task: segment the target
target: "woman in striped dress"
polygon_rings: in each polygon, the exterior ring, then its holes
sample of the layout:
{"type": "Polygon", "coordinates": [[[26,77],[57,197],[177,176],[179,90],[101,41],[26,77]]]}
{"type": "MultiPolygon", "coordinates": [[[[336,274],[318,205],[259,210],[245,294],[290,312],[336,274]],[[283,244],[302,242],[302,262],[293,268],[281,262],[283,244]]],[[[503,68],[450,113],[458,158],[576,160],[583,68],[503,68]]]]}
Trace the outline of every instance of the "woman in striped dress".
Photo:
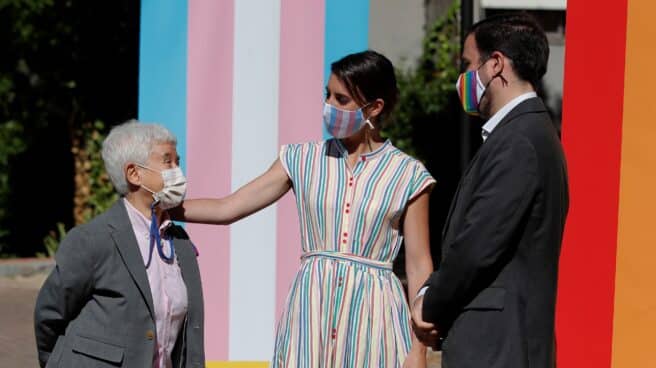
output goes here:
{"type": "Polygon", "coordinates": [[[278,324],[272,367],[426,367],[426,349],[411,333],[409,311],[402,285],[392,271],[392,263],[405,240],[408,295],[414,296],[433,268],[429,250],[428,213],[429,193],[435,181],[419,161],[405,154],[379,135],[380,127],[395,105],[398,93],[392,63],[373,50],[349,55],[332,64],[324,108],[324,124],[334,138],[324,141],[282,146],[278,158],[267,172],[229,196],[221,199],[201,199],[184,201],[184,214],[179,219],[192,222],[229,224],[272,204],[290,189],[295,192],[302,239],[301,266],[291,287],[285,308],[278,324]]]}

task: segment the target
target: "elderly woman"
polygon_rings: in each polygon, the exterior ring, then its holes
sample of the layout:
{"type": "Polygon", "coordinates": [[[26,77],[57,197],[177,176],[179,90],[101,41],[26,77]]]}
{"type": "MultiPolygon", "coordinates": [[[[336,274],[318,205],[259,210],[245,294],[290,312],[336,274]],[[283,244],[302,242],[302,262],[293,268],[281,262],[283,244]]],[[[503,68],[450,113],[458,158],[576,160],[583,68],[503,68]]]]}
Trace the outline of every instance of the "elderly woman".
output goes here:
{"type": "Polygon", "coordinates": [[[194,247],[184,230],[169,220],[167,210],[180,204],[185,194],[186,181],[180,169],[175,138],[170,131],[160,125],[139,123],[132,121],[113,128],[103,144],[102,157],[112,182],[121,197],[111,208],[86,224],[75,227],[63,240],[55,256],[56,266],[41,288],[35,307],[35,330],[40,366],[45,367],[204,367],[203,320],[203,305],[200,276],[194,247]]]}

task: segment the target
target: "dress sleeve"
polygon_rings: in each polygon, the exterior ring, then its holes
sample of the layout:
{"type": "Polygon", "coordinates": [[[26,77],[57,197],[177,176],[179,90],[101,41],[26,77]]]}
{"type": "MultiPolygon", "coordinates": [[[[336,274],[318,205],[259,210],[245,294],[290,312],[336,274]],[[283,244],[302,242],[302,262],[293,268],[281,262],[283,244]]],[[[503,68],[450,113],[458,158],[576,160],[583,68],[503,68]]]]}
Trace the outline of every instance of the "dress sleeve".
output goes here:
{"type": "Polygon", "coordinates": [[[300,144],[289,144],[287,145],[282,145],[279,152],[279,159],[281,163],[289,178],[294,182],[296,181],[298,164],[298,158],[300,150],[300,144]]]}
{"type": "Polygon", "coordinates": [[[430,191],[433,187],[435,185],[436,181],[421,162],[417,161],[415,167],[413,177],[411,182],[410,193],[408,201],[412,201],[414,199],[423,192],[428,189],[430,191]]]}

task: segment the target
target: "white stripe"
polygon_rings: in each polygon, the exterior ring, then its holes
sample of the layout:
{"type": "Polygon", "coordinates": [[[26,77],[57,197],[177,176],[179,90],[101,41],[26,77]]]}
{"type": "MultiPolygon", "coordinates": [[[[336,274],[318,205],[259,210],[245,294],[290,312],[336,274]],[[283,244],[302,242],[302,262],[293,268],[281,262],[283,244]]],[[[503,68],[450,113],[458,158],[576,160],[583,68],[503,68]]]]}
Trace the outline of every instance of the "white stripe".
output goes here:
{"type": "Polygon", "coordinates": [[[481,7],[486,8],[515,9],[525,9],[548,10],[565,10],[567,6],[567,0],[481,0],[481,7]]]}
{"type": "MultiPolygon", "coordinates": [[[[235,4],[235,15],[232,162],[232,189],[237,189],[264,172],[276,158],[278,139],[280,0],[237,0],[235,4]]],[[[253,360],[270,361],[274,344],[275,317],[275,282],[276,212],[273,206],[246,219],[240,221],[231,227],[230,251],[230,302],[229,360],[253,360]]]]}
{"type": "Polygon", "coordinates": [[[339,128],[339,133],[340,137],[343,137],[347,135],[349,123],[349,113],[345,111],[341,110],[340,109],[338,116],[339,116],[339,120],[341,123],[340,130],[339,128]]]}

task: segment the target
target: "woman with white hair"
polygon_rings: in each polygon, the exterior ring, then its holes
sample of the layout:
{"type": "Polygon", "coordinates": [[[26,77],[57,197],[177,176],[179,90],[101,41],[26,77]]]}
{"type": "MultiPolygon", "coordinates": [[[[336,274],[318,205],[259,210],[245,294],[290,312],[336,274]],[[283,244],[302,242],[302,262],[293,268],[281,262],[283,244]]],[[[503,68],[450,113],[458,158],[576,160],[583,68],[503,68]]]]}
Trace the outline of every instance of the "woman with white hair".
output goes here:
{"type": "Polygon", "coordinates": [[[41,288],[35,307],[35,331],[40,366],[47,367],[204,367],[203,319],[203,302],[200,276],[194,247],[184,230],[170,221],[167,210],[180,204],[185,194],[186,180],[180,170],[175,138],[169,130],[157,124],[145,124],[131,121],[113,128],[103,143],[102,157],[111,181],[121,197],[110,209],[85,224],[73,228],[63,240],[55,256],[56,266],[41,288]]]}

